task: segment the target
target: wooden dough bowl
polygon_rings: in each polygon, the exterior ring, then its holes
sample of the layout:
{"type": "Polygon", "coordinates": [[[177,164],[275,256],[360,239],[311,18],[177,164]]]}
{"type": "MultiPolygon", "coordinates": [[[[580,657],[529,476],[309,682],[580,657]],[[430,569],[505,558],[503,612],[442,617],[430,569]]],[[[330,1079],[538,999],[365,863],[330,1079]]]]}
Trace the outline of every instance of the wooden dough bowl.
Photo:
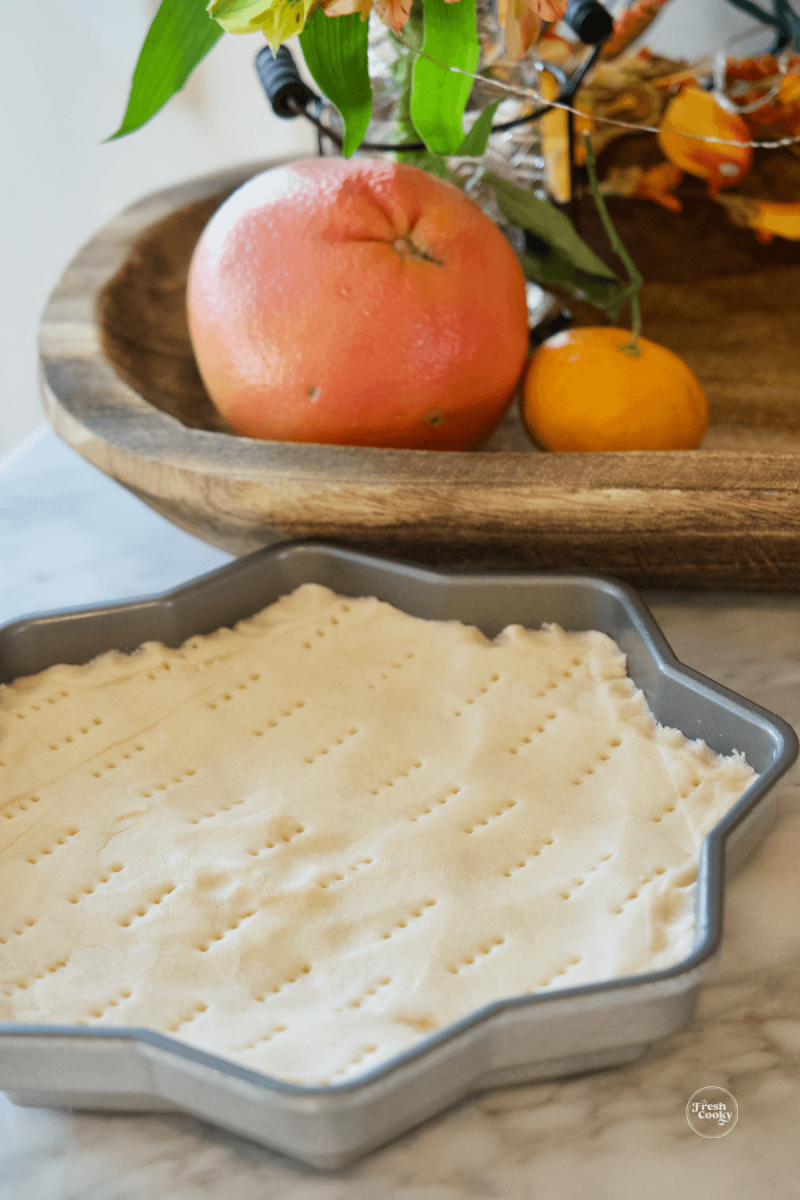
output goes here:
{"type": "MultiPolygon", "coordinates": [[[[106,225],[71,262],[50,299],[40,328],[41,377],[47,415],[57,432],[77,451],[175,524],[206,541],[239,555],[282,539],[318,537],[412,560],[490,569],[582,568],[607,572],[639,585],[786,590],[800,588],[800,244],[777,240],[762,246],[748,230],[738,229],[698,189],[677,215],[640,200],[611,200],[615,222],[648,281],[641,294],[646,334],[681,354],[698,374],[710,399],[713,423],[702,449],[697,452],[550,454],[533,451],[513,410],[482,452],[427,452],[254,441],[226,432],[204,390],[194,365],[185,316],[185,279],[191,251],[207,219],[227,194],[267,163],[204,178],[149,196],[106,225]]],[[[597,221],[587,207],[579,215],[583,235],[606,255],[597,221]]],[[[580,313],[583,323],[598,323],[596,313],[580,313]]]]}

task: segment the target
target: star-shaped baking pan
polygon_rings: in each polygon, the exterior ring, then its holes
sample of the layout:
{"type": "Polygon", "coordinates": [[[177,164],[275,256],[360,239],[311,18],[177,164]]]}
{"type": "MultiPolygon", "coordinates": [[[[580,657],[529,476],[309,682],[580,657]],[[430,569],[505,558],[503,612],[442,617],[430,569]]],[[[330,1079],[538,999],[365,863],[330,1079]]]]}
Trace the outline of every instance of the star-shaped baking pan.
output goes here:
{"type": "Polygon", "coordinates": [[[775,816],[775,784],[797,757],[797,737],[786,722],[678,662],[645,605],[630,588],[612,579],[578,572],[476,573],[439,570],[376,557],[317,542],[293,542],[261,550],[163,595],[112,605],[32,616],[0,627],[0,680],[7,683],[60,663],[83,664],[110,649],[131,652],[148,640],[178,648],[188,637],[231,626],[307,582],[320,583],[345,596],[375,596],[414,616],[473,624],[491,639],[510,623],[532,628],[554,621],[568,631],[599,630],[613,638],[627,657],[628,675],[643,692],[656,719],[724,755],[741,751],[758,776],[702,843],[696,894],[696,937],[691,954],[669,969],[497,1001],[422,1039],[410,1049],[350,1082],[316,1087],[292,1085],[144,1028],[0,1024],[0,1086],[16,1104],[121,1111],[186,1111],[321,1169],[341,1168],[474,1091],[608,1067],[634,1060],[655,1040],[670,1033],[691,1019],[702,980],[713,966],[721,944],[725,876],[767,832],[775,816]]]}

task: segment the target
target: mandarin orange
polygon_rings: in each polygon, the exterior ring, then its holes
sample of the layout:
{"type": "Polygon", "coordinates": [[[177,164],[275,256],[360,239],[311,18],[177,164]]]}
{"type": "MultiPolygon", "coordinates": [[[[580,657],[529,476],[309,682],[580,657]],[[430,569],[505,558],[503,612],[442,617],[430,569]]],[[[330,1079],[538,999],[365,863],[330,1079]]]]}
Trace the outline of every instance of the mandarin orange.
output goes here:
{"type": "Polygon", "coordinates": [[[532,356],[523,384],[523,415],[529,434],[541,448],[556,451],[645,451],[694,449],[699,446],[708,426],[708,403],[699,381],[683,360],[669,350],[640,336],[637,356],[626,352],[632,337],[629,330],[605,327],[584,327],[564,331],[546,340],[532,356]]]}
{"type": "Polygon", "coordinates": [[[457,188],[415,167],[374,160],[315,159],[274,168],[250,180],[221,206],[204,231],[192,260],[188,291],[190,330],[199,369],[212,400],[236,431],[251,438],[388,447],[455,450],[479,443],[499,423],[513,396],[526,362],[528,334],[524,274],[509,244],[496,225],[457,188]]]}

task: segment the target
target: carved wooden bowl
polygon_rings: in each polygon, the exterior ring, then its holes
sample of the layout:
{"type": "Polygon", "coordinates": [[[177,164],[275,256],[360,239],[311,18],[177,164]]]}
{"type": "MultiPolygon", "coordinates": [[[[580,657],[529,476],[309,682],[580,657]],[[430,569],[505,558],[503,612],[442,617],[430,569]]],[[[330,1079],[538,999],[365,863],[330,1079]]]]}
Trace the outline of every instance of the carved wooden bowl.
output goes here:
{"type": "MultiPolygon", "coordinates": [[[[203,178],[145,198],[102,228],[66,269],[44,312],[40,340],[42,387],[48,416],[57,432],[77,451],[175,524],[236,555],[285,538],[318,537],[414,560],[492,569],[583,568],[608,572],[639,584],[709,588],[797,589],[800,582],[800,245],[779,240],[763,247],[749,231],[729,226],[722,211],[697,192],[677,215],[638,200],[611,200],[614,220],[648,281],[642,293],[645,332],[682,355],[700,377],[711,402],[712,426],[702,449],[697,452],[542,454],[530,447],[514,411],[481,452],[430,452],[253,441],[228,433],[207,397],[194,364],[185,315],[185,279],[191,252],[205,223],[227,194],[267,163],[203,178]]],[[[579,214],[583,236],[601,250],[602,235],[588,209],[579,214]]],[[[582,323],[599,323],[589,311],[582,323]]]]}

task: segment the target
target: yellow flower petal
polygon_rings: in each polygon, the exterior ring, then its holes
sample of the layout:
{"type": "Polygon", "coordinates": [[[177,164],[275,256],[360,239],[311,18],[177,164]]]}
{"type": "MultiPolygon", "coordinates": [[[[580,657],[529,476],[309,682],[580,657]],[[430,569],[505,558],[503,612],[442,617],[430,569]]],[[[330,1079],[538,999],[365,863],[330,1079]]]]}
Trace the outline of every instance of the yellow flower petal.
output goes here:
{"type": "Polygon", "coordinates": [[[276,0],[263,14],[260,20],[251,23],[250,31],[261,31],[275,54],[281,44],[289,38],[301,32],[316,0],[276,0]]]}
{"type": "Polygon", "coordinates": [[[226,32],[239,34],[256,32],[270,9],[279,4],[281,0],[215,0],[208,8],[209,13],[222,27],[226,32]]]}

